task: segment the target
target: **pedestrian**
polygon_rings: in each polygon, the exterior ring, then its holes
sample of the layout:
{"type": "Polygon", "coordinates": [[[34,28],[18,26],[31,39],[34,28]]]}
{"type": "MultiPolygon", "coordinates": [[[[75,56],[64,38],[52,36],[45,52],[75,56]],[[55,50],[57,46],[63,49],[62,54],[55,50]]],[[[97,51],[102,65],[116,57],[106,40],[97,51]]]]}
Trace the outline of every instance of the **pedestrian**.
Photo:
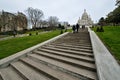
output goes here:
{"type": "Polygon", "coordinates": [[[72,27],[73,33],[75,33],[76,26],[74,24],[72,27]]]}
{"type": "Polygon", "coordinates": [[[16,37],[16,31],[13,31],[13,36],[16,37]]]}
{"type": "Polygon", "coordinates": [[[80,24],[76,24],[77,33],[78,33],[79,25],[80,24]]]}
{"type": "Polygon", "coordinates": [[[82,29],[85,29],[85,25],[82,25],[82,29]]]}

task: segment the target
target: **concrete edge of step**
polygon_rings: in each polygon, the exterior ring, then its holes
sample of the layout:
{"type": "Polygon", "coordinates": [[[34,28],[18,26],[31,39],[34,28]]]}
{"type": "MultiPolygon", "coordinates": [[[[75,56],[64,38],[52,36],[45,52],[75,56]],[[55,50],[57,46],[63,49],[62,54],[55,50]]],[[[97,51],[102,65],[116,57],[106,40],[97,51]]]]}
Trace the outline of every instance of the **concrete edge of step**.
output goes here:
{"type": "Polygon", "coordinates": [[[0,60],[0,68],[6,67],[7,66],[12,62],[19,60],[19,58],[24,57],[28,54],[30,53],[37,48],[38,48],[44,45],[56,40],[68,34],[70,32],[65,32],[67,33],[64,33],[53,38],[43,42],[34,46],[19,52],[17,52],[17,53],[7,57],[0,60]]]}
{"type": "Polygon", "coordinates": [[[89,28],[88,27],[89,32],[92,45],[93,49],[93,52],[95,57],[95,61],[97,69],[97,72],[99,80],[119,80],[120,78],[120,66],[115,59],[111,54],[109,51],[102,42],[96,34],[96,33],[89,28]]]}

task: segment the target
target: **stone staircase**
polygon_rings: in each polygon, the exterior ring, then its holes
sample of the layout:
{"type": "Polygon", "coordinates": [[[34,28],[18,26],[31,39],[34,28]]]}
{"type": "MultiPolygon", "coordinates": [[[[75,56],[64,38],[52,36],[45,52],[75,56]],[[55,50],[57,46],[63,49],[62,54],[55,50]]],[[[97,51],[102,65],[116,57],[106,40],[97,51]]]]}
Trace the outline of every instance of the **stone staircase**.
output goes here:
{"type": "Polygon", "coordinates": [[[40,47],[32,51],[32,53],[26,55],[28,56],[21,58],[17,61],[10,63],[9,66],[5,67],[0,69],[0,80],[98,80],[97,75],[95,63],[93,52],[89,35],[89,33],[86,28],[85,30],[79,30],[79,33],[69,33],[63,37],[55,41],[40,47]]]}

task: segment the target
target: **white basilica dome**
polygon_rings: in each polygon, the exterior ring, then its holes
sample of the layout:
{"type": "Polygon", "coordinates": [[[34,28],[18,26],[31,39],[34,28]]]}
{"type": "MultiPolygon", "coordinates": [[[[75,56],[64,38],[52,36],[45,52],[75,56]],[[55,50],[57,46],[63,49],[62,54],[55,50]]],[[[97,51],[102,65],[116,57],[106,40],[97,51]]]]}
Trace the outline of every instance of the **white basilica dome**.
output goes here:
{"type": "Polygon", "coordinates": [[[82,25],[88,26],[92,26],[93,25],[93,21],[91,20],[90,15],[87,14],[86,10],[84,10],[84,14],[83,12],[81,19],[79,17],[78,23],[80,26],[84,26],[82,25]]]}

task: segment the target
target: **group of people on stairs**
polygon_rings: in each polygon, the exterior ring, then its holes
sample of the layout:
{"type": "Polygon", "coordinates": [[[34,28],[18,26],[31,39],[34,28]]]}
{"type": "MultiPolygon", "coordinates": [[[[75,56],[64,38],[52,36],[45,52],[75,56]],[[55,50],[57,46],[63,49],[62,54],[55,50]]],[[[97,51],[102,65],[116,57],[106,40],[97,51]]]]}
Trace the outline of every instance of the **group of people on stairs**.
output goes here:
{"type": "Polygon", "coordinates": [[[74,25],[72,27],[73,33],[77,32],[78,34],[79,24],[74,25]]]}
{"type": "MultiPolygon", "coordinates": [[[[72,27],[73,33],[78,33],[79,28],[80,28],[79,24],[74,25],[72,27]]],[[[85,25],[82,25],[82,29],[85,29],[85,25]]]]}

